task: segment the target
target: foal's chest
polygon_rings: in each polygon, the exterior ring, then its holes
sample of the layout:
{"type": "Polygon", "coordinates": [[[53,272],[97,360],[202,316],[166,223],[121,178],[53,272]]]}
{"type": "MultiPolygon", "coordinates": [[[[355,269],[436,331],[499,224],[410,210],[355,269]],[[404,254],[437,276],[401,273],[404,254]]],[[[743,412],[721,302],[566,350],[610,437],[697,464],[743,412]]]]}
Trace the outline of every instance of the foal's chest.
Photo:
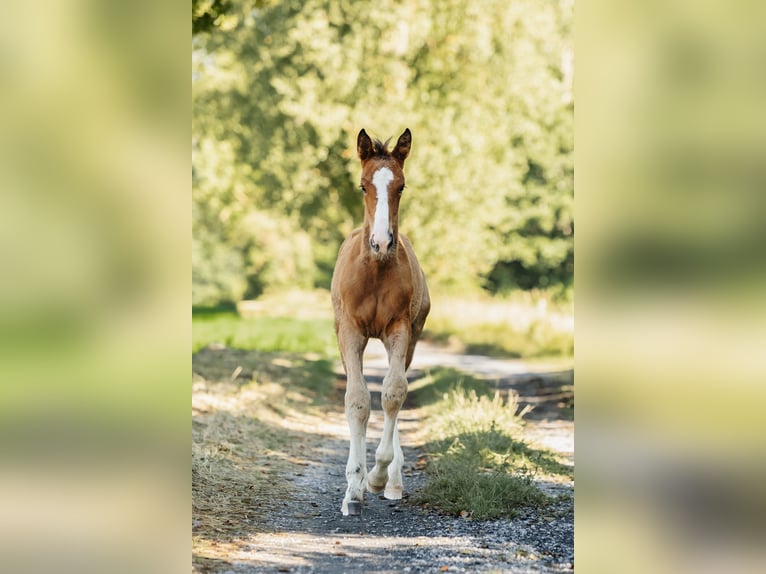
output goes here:
{"type": "Polygon", "coordinates": [[[412,294],[412,289],[398,282],[393,282],[385,284],[372,285],[368,283],[364,289],[360,289],[350,294],[347,302],[354,311],[352,318],[362,333],[368,337],[380,337],[384,335],[388,327],[401,321],[411,322],[410,311],[410,305],[412,294]]]}

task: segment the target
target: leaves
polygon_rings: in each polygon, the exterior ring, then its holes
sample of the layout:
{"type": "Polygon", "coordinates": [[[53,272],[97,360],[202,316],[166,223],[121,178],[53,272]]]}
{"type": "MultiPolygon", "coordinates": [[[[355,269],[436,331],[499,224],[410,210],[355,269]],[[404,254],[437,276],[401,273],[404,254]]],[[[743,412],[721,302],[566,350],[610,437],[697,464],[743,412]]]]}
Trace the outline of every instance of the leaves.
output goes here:
{"type": "Polygon", "coordinates": [[[274,277],[289,278],[292,267],[316,286],[328,286],[340,241],[362,221],[362,204],[357,191],[359,168],[355,145],[360,128],[383,139],[412,129],[412,150],[406,164],[407,188],[400,211],[401,231],[410,237],[432,285],[459,288],[534,286],[571,280],[573,241],[572,205],[573,185],[571,76],[565,65],[571,49],[571,4],[522,0],[512,3],[497,0],[479,3],[467,1],[403,3],[392,0],[361,2],[318,0],[253,3],[231,0],[225,30],[195,36],[193,43],[193,199],[196,210],[194,235],[215,238],[227,247],[209,253],[239,252],[243,262],[252,257],[233,231],[254,211],[277,222],[272,227],[289,239],[307,237],[310,248],[295,245],[298,252],[285,259],[274,242],[260,242],[259,260],[272,260],[271,267],[241,264],[244,284],[270,287],[274,277]]]}

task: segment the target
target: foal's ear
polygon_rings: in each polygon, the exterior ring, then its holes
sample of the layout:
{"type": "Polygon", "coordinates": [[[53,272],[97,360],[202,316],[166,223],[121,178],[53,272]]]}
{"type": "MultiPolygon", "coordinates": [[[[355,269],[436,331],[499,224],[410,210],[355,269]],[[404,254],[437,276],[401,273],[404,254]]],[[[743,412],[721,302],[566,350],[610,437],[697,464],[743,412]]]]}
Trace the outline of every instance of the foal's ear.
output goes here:
{"type": "Polygon", "coordinates": [[[391,155],[400,162],[403,163],[408,156],[411,148],[411,133],[408,127],[399,138],[395,147],[391,155]]]}
{"type": "Polygon", "coordinates": [[[360,161],[364,161],[370,158],[373,154],[373,145],[371,139],[363,128],[358,134],[357,143],[357,150],[360,161]]]}

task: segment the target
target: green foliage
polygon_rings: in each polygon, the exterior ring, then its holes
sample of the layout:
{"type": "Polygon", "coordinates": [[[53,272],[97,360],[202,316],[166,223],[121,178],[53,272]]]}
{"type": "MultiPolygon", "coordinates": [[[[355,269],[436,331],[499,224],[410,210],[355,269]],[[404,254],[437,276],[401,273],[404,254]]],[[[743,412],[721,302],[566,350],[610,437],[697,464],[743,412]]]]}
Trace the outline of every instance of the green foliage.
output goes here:
{"type": "Polygon", "coordinates": [[[525,0],[511,3],[501,0],[403,3],[392,0],[368,2],[300,0],[260,3],[232,0],[220,30],[193,38],[193,166],[194,236],[224,244],[223,249],[202,248],[195,260],[195,279],[204,282],[204,295],[220,287],[220,300],[294,282],[310,286],[328,286],[340,241],[362,221],[362,203],[357,191],[359,167],[355,149],[355,137],[361,127],[383,138],[397,135],[407,126],[413,131],[413,150],[406,169],[408,185],[401,211],[401,230],[411,238],[431,284],[460,289],[531,287],[571,282],[573,242],[572,198],[573,194],[571,67],[572,2],[525,0]],[[219,270],[241,279],[216,282],[209,279],[219,270]]]}
{"type": "Polygon", "coordinates": [[[192,30],[193,34],[197,34],[201,32],[208,32],[213,29],[222,16],[230,9],[231,5],[227,0],[192,0],[192,30]]]}
{"type": "Polygon", "coordinates": [[[248,286],[244,296],[250,298],[260,295],[267,287],[273,289],[283,289],[288,288],[307,289],[312,286],[314,273],[311,240],[306,233],[292,229],[288,221],[276,215],[268,215],[261,212],[253,211],[242,218],[234,229],[233,241],[244,257],[245,275],[248,279],[248,286]]]}
{"type": "Polygon", "coordinates": [[[243,253],[225,241],[219,234],[201,226],[196,228],[192,241],[192,305],[213,305],[222,301],[235,302],[242,298],[245,292],[247,285],[244,269],[243,253]]]}

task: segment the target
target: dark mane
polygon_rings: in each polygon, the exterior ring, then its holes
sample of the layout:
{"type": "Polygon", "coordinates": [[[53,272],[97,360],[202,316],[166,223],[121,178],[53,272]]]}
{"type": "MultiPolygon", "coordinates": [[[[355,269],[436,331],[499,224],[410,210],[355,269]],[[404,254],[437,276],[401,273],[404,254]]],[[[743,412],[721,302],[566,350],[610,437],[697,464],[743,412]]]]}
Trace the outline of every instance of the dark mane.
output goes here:
{"type": "Polygon", "coordinates": [[[373,157],[390,157],[390,152],[387,147],[390,140],[390,138],[384,142],[378,139],[373,139],[373,157]]]}

